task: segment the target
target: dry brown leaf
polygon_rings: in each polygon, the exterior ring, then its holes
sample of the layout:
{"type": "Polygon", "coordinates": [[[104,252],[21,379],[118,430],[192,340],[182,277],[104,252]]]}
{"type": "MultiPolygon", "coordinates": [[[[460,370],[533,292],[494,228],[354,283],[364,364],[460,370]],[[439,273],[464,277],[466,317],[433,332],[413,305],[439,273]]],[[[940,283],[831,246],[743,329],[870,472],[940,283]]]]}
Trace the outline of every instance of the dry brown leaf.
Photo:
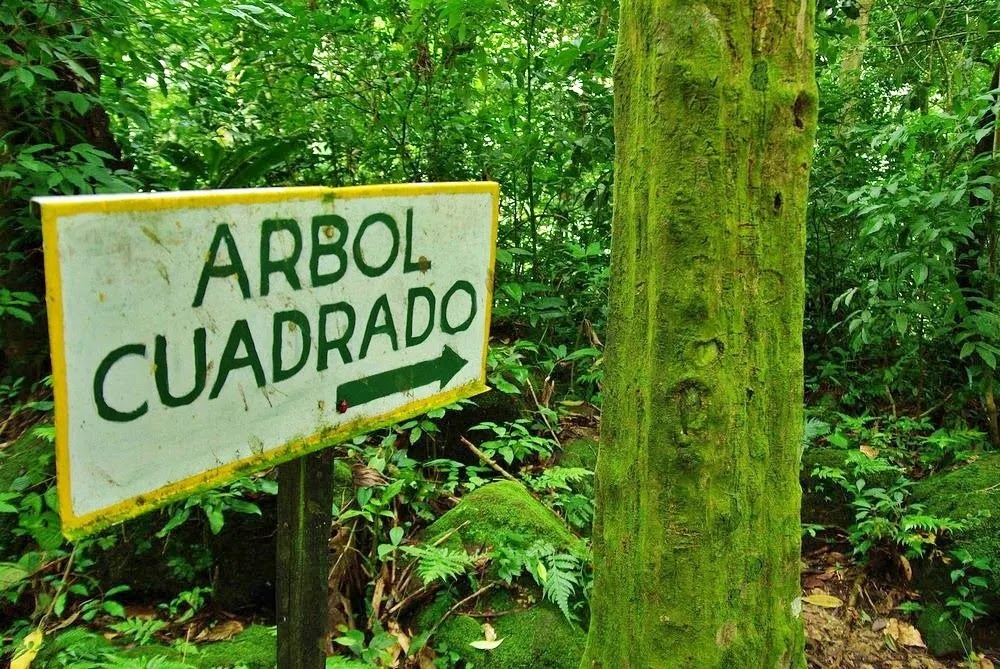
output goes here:
{"type": "Polygon", "coordinates": [[[196,641],[207,642],[213,642],[229,640],[244,630],[244,625],[237,620],[228,620],[217,624],[209,628],[203,629],[195,638],[196,641]]]}
{"type": "Polygon", "coordinates": [[[899,622],[899,631],[900,635],[899,640],[902,645],[911,647],[926,648],[919,631],[913,626],[904,622],[899,622]]]}
{"type": "Polygon", "coordinates": [[[142,604],[128,604],[124,606],[126,618],[137,618],[141,620],[150,620],[158,617],[157,609],[154,606],[142,604]]]}
{"type": "Polygon", "coordinates": [[[490,651],[498,647],[505,640],[502,638],[490,641],[480,640],[470,642],[469,645],[479,650],[490,651]]]}
{"type": "Polygon", "coordinates": [[[812,594],[802,598],[805,603],[824,608],[838,608],[844,604],[842,600],[834,596],[823,593],[818,594],[812,594]]]}
{"type": "Polygon", "coordinates": [[[862,444],[859,449],[861,453],[862,453],[871,459],[877,458],[879,454],[879,450],[874,448],[867,444],[862,444]]]}
{"type": "Polygon", "coordinates": [[[359,464],[352,465],[352,476],[354,485],[358,488],[373,487],[387,484],[388,480],[384,477],[375,469],[359,464]]]}
{"type": "Polygon", "coordinates": [[[910,647],[927,648],[924,643],[918,630],[910,624],[891,618],[885,628],[884,634],[901,645],[910,647]]]}
{"type": "Polygon", "coordinates": [[[382,574],[377,578],[373,589],[373,593],[371,602],[372,614],[370,618],[369,626],[370,628],[373,620],[378,620],[380,613],[381,605],[386,583],[385,576],[385,569],[383,568],[382,574]]]}
{"type": "Polygon", "coordinates": [[[912,581],[913,573],[911,565],[908,559],[904,555],[899,555],[898,557],[904,576],[907,581],[912,581]]]}
{"type": "Polygon", "coordinates": [[[598,348],[603,348],[603,343],[598,336],[589,320],[585,318],[582,322],[582,329],[585,335],[593,347],[598,348]]]}
{"type": "Polygon", "coordinates": [[[995,665],[989,658],[985,656],[981,656],[979,660],[979,669],[995,669],[995,665]]]}
{"type": "Polygon", "coordinates": [[[53,627],[47,629],[49,634],[55,631],[71,626],[79,617],[81,613],[79,609],[53,627]]]}
{"type": "Polygon", "coordinates": [[[396,621],[390,621],[388,628],[388,632],[396,638],[397,642],[404,654],[409,654],[411,636],[403,631],[401,629],[396,621]]]}

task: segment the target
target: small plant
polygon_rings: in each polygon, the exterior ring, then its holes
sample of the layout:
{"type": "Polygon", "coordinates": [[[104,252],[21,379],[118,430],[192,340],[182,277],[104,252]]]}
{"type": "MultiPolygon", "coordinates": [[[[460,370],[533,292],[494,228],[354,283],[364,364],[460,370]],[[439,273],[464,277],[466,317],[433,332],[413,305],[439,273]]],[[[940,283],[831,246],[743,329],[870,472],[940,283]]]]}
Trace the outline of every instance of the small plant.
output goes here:
{"type": "Polygon", "coordinates": [[[9,316],[30,324],[35,320],[27,309],[39,302],[38,297],[29,292],[19,291],[10,291],[9,289],[0,287],[0,317],[9,316]]]}
{"type": "Polygon", "coordinates": [[[160,609],[164,611],[170,620],[175,623],[183,623],[191,619],[206,603],[206,596],[213,591],[208,587],[196,587],[180,593],[168,603],[159,605],[160,609]]]}
{"type": "Polygon", "coordinates": [[[488,381],[491,386],[504,393],[515,395],[520,394],[522,387],[526,385],[532,371],[530,364],[526,360],[526,354],[538,354],[538,345],[525,340],[519,340],[509,345],[492,345],[489,349],[487,357],[488,381]]]}
{"type": "Polygon", "coordinates": [[[166,524],[155,534],[159,538],[164,538],[175,529],[188,521],[192,513],[199,509],[204,513],[212,534],[218,534],[224,526],[226,512],[232,512],[256,515],[261,515],[260,508],[246,497],[259,494],[272,495],[277,494],[277,482],[262,476],[242,478],[226,486],[190,496],[185,500],[169,507],[168,512],[170,516],[166,524]]]}
{"type": "Polygon", "coordinates": [[[493,438],[481,444],[480,448],[490,457],[494,459],[498,456],[509,465],[519,462],[533,456],[544,458],[550,458],[556,445],[552,439],[537,435],[532,432],[532,421],[528,419],[519,419],[501,425],[493,422],[483,422],[469,429],[474,430],[489,431],[493,433],[493,438]]]}
{"type": "Polygon", "coordinates": [[[558,550],[549,543],[539,542],[526,549],[502,545],[495,547],[493,555],[493,563],[499,578],[509,584],[522,576],[530,576],[533,581],[542,588],[544,598],[558,606],[568,621],[575,624],[581,622],[578,612],[585,609],[592,585],[592,573],[589,568],[590,560],[589,552],[571,553],[558,550]]]}
{"type": "Polygon", "coordinates": [[[545,469],[536,476],[527,477],[527,484],[533,490],[543,495],[542,500],[549,507],[564,517],[569,524],[578,529],[590,528],[594,515],[593,471],[584,468],[564,467],[557,466],[545,469]]]}
{"type": "Polygon", "coordinates": [[[876,487],[866,487],[864,479],[860,479],[855,483],[856,493],[851,503],[856,508],[855,523],[849,529],[849,538],[857,554],[867,556],[872,549],[878,547],[903,548],[907,557],[922,557],[927,547],[935,545],[939,535],[967,528],[967,523],[925,514],[923,505],[906,503],[913,482],[901,476],[895,482],[886,488],[876,487]]]}
{"type": "Polygon", "coordinates": [[[947,599],[945,603],[949,613],[968,622],[972,622],[988,613],[985,601],[985,596],[989,591],[989,583],[986,576],[991,570],[991,565],[989,560],[985,558],[974,558],[965,548],[951,552],[951,557],[958,563],[950,572],[950,577],[953,587],[954,594],[947,599]]]}
{"type": "Polygon", "coordinates": [[[128,643],[139,645],[145,645],[151,642],[157,633],[168,626],[168,623],[156,618],[143,619],[141,618],[128,618],[120,622],[112,624],[107,627],[121,634],[128,643]]]}
{"type": "Polygon", "coordinates": [[[338,629],[342,636],[333,638],[335,642],[347,648],[366,665],[374,667],[389,667],[393,662],[393,653],[391,649],[399,643],[397,638],[383,630],[376,620],[373,629],[373,635],[370,641],[366,640],[364,632],[357,629],[349,629],[341,624],[338,629]]]}
{"type": "Polygon", "coordinates": [[[436,581],[448,583],[463,575],[485,556],[478,554],[469,554],[460,549],[454,549],[442,546],[424,545],[426,546],[404,546],[400,549],[405,553],[417,559],[416,572],[426,585],[436,581]]]}
{"type": "Polygon", "coordinates": [[[850,505],[855,509],[855,521],[848,529],[848,537],[857,555],[864,559],[875,549],[894,551],[902,549],[907,557],[922,557],[927,547],[935,545],[940,535],[967,528],[973,521],[958,521],[926,514],[924,505],[909,502],[910,490],[914,482],[904,475],[901,469],[873,451],[867,453],[860,451],[846,453],[845,469],[826,466],[814,468],[812,475],[818,479],[833,482],[847,493],[850,505]],[[871,479],[890,481],[881,485],[868,485],[871,479]]]}

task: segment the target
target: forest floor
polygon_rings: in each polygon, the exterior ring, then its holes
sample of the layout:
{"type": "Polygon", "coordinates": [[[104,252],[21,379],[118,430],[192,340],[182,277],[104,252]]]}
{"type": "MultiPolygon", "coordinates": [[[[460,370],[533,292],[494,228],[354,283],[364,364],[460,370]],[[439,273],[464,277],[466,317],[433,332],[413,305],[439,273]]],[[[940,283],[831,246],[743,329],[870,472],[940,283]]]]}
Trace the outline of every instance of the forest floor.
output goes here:
{"type": "MultiPolygon", "coordinates": [[[[1000,662],[1000,650],[967,652],[964,657],[940,659],[929,655],[925,642],[909,617],[899,611],[899,604],[921,600],[920,594],[913,591],[909,563],[901,557],[870,561],[866,567],[856,562],[845,536],[835,530],[805,542],[802,558],[802,589],[807,658],[810,669],[991,669],[1000,662]]],[[[208,656],[229,655],[229,660],[242,660],[249,648],[273,657],[274,633],[264,611],[244,611],[240,614],[209,606],[192,617],[168,622],[146,641],[155,640],[162,644],[188,640],[208,656]]],[[[599,428],[596,416],[590,414],[565,419],[559,426],[563,441],[578,440],[596,443],[599,428]]],[[[127,619],[146,623],[155,622],[162,617],[163,604],[131,602],[123,613],[127,619]]],[[[127,634],[108,631],[107,620],[101,617],[85,627],[116,644],[122,644],[127,634]]],[[[73,613],[49,632],[77,626],[78,613],[73,613]]]]}
{"type": "Polygon", "coordinates": [[[929,655],[919,631],[896,610],[898,604],[917,595],[906,587],[905,578],[901,584],[887,577],[887,572],[870,574],[832,544],[804,550],[802,580],[804,604],[803,610],[808,664],[811,669],[994,669],[994,660],[1000,660],[1000,653],[973,653],[969,658],[937,659],[929,655]]]}

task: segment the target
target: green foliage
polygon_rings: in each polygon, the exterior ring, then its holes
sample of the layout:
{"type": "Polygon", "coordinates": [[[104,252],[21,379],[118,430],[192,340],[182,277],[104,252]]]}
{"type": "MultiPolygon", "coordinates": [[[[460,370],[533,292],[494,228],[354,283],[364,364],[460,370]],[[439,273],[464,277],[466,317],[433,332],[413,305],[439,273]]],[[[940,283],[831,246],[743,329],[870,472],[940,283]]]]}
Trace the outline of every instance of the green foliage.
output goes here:
{"type": "Polygon", "coordinates": [[[528,486],[536,492],[545,496],[541,499],[545,504],[565,518],[572,527],[582,531],[589,530],[594,514],[593,471],[580,467],[566,467],[557,466],[547,468],[537,475],[527,479],[528,486]]]}
{"type": "Polygon", "coordinates": [[[260,508],[246,497],[257,495],[276,495],[278,486],[275,481],[261,477],[244,477],[226,486],[190,496],[184,501],[171,506],[167,511],[169,518],[165,525],[155,535],[161,539],[190,519],[192,511],[200,509],[208,522],[212,534],[219,534],[225,522],[225,516],[227,512],[261,515],[260,508]]]}
{"type": "Polygon", "coordinates": [[[109,628],[123,635],[127,642],[139,645],[144,645],[153,640],[155,634],[167,626],[166,622],[153,618],[147,619],[133,618],[129,618],[120,622],[109,625],[109,628]]]}
{"type": "Polygon", "coordinates": [[[998,175],[996,159],[975,146],[991,131],[984,119],[999,100],[988,94],[991,74],[999,56],[992,34],[1000,23],[1000,12],[991,4],[966,24],[960,4],[947,1],[937,8],[916,4],[898,8],[875,5],[858,31],[858,4],[832,3],[819,16],[820,127],[813,178],[806,266],[809,294],[806,313],[807,388],[818,397],[826,397],[854,410],[914,406],[920,411],[941,404],[976,412],[975,398],[987,389],[997,356],[996,285],[994,192],[998,175]]]}
{"type": "Polygon", "coordinates": [[[570,622],[576,623],[579,619],[574,611],[586,607],[586,594],[593,583],[587,576],[586,562],[579,557],[569,553],[558,553],[546,545],[535,566],[534,574],[542,586],[545,598],[555,604],[570,622]]]}
{"type": "Polygon", "coordinates": [[[971,622],[988,613],[984,599],[989,590],[989,583],[986,575],[994,569],[987,557],[974,557],[965,548],[950,553],[956,562],[949,575],[954,591],[953,595],[947,598],[945,605],[953,615],[971,622]]]}
{"type": "Polygon", "coordinates": [[[925,505],[912,499],[912,471],[904,465],[913,461],[915,455],[930,469],[954,460],[956,455],[968,456],[969,442],[978,442],[983,434],[966,430],[938,430],[931,432],[927,420],[866,416],[858,418],[840,414],[834,417],[834,425],[812,418],[807,424],[812,426],[807,431],[808,440],[814,442],[820,437],[840,455],[831,464],[815,466],[811,473],[814,480],[834,485],[845,494],[845,500],[853,510],[853,521],[847,529],[848,537],[857,555],[864,559],[877,551],[901,551],[908,557],[922,557],[935,548],[942,537],[974,527],[980,517],[950,518],[929,513],[925,505]]]}
{"type": "Polygon", "coordinates": [[[396,637],[384,631],[378,626],[375,631],[374,635],[370,640],[366,640],[364,632],[356,629],[348,629],[343,626],[340,630],[342,635],[334,638],[335,642],[346,647],[367,666],[389,666],[392,661],[392,653],[389,649],[398,643],[396,637]]]}
{"type": "Polygon", "coordinates": [[[472,427],[471,430],[479,430],[492,432],[492,438],[484,442],[480,446],[481,450],[493,459],[498,458],[510,465],[524,460],[530,457],[537,457],[546,458],[550,457],[555,446],[554,442],[550,439],[533,433],[530,419],[519,419],[513,422],[501,425],[491,422],[486,422],[472,427]]]}
{"type": "Polygon", "coordinates": [[[434,581],[448,582],[465,573],[474,566],[481,556],[476,554],[469,554],[462,550],[453,549],[446,546],[406,546],[402,547],[403,552],[417,559],[416,571],[426,585],[434,581]]]}

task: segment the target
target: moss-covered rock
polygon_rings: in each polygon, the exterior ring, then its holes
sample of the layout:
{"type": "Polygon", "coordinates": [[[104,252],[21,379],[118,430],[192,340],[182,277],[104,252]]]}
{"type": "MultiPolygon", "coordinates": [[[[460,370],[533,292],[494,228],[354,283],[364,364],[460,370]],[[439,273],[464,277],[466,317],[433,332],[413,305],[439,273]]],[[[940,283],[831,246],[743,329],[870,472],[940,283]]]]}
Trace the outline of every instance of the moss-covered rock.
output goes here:
{"type": "MultiPolygon", "coordinates": [[[[542,600],[541,592],[532,585],[527,600],[537,602],[525,610],[523,598],[517,601],[506,591],[497,591],[483,601],[480,612],[515,611],[489,619],[499,637],[505,640],[491,652],[470,647],[471,642],[484,639],[483,618],[459,614],[444,618],[457,599],[451,595],[442,595],[415,615],[415,629],[428,630],[437,627],[430,641],[432,645],[455,653],[478,669],[576,669],[585,645],[585,632],[568,621],[556,607],[542,600]]],[[[537,543],[551,544],[557,551],[580,552],[584,545],[556,515],[537,500],[520,484],[509,480],[489,484],[466,495],[458,505],[431,525],[425,536],[431,542],[449,533],[448,543],[471,551],[500,546],[524,551],[537,543]]]]}
{"type": "MultiPolygon", "coordinates": [[[[956,520],[981,519],[968,529],[953,533],[940,543],[939,548],[946,553],[964,550],[975,560],[983,559],[990,565],[985,574],[989,585],[981,594],[991,615],[1000,614],[1000,453],[991,453],[953,471],[937,474],[917,483],[912,490],[912,502],[924,505],[926,514],[956,520]]],[[[918,566],[916,583],[923,595],[931,604],[917,622],[932,652],[944,654],[961,652],[966,630],[956,630],[952,620],[940,620],[943,610],[939,604],[955,594],[950,574],[956,563],[937,559],[925,561],[918,566]]],[[[989,638],[980,640],[984,628],[976,630],[977,641],[993,646],[1000,644],[1000,634],[988,634],[989,638]]]]}
{"type": "MultiPolygon", "coordinates": [[[[469,644],[484,639],[483,619],[466,615],[456,615],[443,620],[430,641],[434,647],[455,653],[478,669],[577,669],[587,640],[584,630],[569,623],[557,608],[547,603],[539,603],[528,609],[503,615],[489,621],[502,644],[492,650],[479,650],[469,644]]],[[[427,630],[437,623],[454,602],[451,597],[440,597],[418,617],[418,626],[427,630]]],[[[503,594],[488,600],[489,610],[508,608],[503,605],[503,594]]]]}
{"type": "Polygon", "coordinates": [[[930,605],[923,610],[917,620],[916,624],[929,651],[936,656],[958,655],[963,654],[972,646],[964,624],[956,623],[953,616],[949,617],[943,607],[938,605],[930,605]]]}
{"type": "Polygon", "coordinates": [[[959,520],[966,520],[982,516],[982,520],[967,530],[953,533],[942,547],[951,550],[966,549],[973,558],[985,558],[991,566],[988,575],[990,592],[1000,593],[1000,453],[992,453],[983,456],[974,462],[952,471],[932,476],[916,484],[912,491],[912,501],[924,505],[928,515],[959,520]]]}
{"type": "Polygon", "coordinates": [[[501,545],[517,549],[526,549],[538,542],[548,543],[558,549],[570,551],[580,548],[581,540],[572,534],[561,519],[532,496],[524,486],[512,481],[501,481],[488,484],[466,495],[459,504],[433,523],[427,530],[426,535],[429,541],[433,541],[450,532],[465,546],[475,548],[501,545]]]}

